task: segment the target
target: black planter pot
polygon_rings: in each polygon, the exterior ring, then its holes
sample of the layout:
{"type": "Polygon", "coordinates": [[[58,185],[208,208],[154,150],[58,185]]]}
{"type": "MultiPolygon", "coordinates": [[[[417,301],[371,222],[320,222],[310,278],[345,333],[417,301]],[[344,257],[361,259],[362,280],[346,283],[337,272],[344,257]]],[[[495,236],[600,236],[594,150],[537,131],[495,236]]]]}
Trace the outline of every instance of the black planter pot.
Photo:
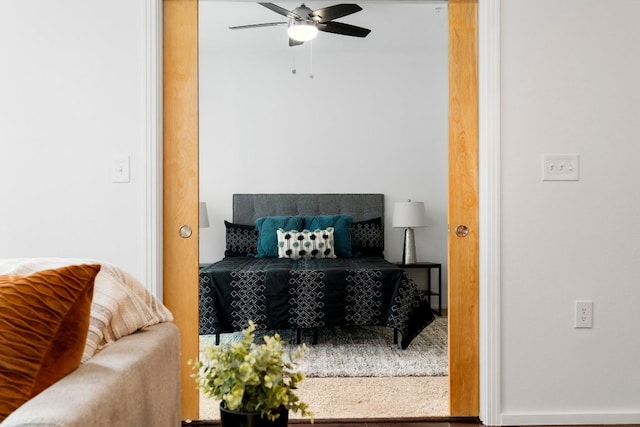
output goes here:
{"type": "Polygon", "coordinates": [[[263,418],[260,413],[231,411],[225,408],[220,404],[221,426],[224,427],[286,427],[288,424],[288,415],[289,411],[283,407],[277,411],[280,415],[276,420],[272,421],[267,418],[263,418]]]}

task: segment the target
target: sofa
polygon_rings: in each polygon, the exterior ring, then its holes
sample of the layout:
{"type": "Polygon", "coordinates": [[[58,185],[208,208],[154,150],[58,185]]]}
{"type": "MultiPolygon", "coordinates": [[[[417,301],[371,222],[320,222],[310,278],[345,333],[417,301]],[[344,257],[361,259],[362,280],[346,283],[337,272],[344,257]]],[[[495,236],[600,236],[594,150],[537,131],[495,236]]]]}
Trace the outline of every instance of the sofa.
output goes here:
{"type": "Polygon", "coordinates": [[[137,281],[119,268],[99,261],[70,259],[21,259],[0,261],[0,427],[32,426],[47,427],[124,426],[180,426],[180,381],[179,334],[170,312],[137,281]]]}

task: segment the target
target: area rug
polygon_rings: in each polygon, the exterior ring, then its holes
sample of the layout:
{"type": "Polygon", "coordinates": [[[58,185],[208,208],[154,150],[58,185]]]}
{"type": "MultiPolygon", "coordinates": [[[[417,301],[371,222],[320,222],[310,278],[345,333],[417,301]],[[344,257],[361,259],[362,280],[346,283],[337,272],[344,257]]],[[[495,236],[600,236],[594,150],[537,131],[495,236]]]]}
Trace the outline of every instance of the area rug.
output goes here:
{"type": "MultiPolygon", "coordinates": [[[[317,344],[307,344],[308,351],[298,364],[299,369],[309,378],[341,377],[405,377],[448,376],[447,338],[447,317],[436,317],[435,321],[422,331],[420,335],[413,340],[407,349],[403,350],[397,344],[393,344],[393,329],[381,327],[322,328],[319,332],[317,344]]],[[[207,335],[199,337],[201,347],[215,343],[214,336],[207,335]]],[[[227,342],[240,339],[240,334],[221,334],[221,342],[227,342]]],[[[286,342],[294,342],[294,335],[292,331],[278,331],[286,342]]],[[[310,343],[312,339],[311,332],[302,335],[302,342],[310,343]]],[[[286,345],[293,349],[295,344],[286,345]]]]}

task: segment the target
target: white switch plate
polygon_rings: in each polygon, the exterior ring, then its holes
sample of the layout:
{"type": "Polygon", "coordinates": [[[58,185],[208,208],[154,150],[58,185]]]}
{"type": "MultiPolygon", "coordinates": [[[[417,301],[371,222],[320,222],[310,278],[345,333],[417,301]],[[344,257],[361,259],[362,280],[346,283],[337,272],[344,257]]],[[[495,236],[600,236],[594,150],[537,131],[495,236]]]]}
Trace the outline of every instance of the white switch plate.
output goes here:
{"type": "Polygon", "coordinates": [[[126,183],[130,182],[130,163],[129,156],[115,156],[112,160],[112,169],[111,167],[112,182],[117,183],[126,183]]]}
{"type": "Polygon", "coordinates": [[[543,181],[577,181],[580,177],[579,171],[580,167],[579,160],[579,155],[575,154],[543,154],[543,181]]]}

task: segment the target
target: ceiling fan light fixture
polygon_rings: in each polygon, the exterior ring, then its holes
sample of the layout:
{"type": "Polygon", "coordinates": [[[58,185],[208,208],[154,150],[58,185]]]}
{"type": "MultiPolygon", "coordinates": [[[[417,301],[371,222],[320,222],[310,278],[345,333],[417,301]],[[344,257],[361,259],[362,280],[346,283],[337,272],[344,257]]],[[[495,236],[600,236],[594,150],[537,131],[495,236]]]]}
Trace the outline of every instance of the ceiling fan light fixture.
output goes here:
{"type": "Polygon", "coordinates": [[[314,39],[318,33],[318,29],[314,22],[306,21],[294,21],[289,24],[288,30],[288,34],[290,38],[297,41],[302,42],[308,41],[314,39]]]}

